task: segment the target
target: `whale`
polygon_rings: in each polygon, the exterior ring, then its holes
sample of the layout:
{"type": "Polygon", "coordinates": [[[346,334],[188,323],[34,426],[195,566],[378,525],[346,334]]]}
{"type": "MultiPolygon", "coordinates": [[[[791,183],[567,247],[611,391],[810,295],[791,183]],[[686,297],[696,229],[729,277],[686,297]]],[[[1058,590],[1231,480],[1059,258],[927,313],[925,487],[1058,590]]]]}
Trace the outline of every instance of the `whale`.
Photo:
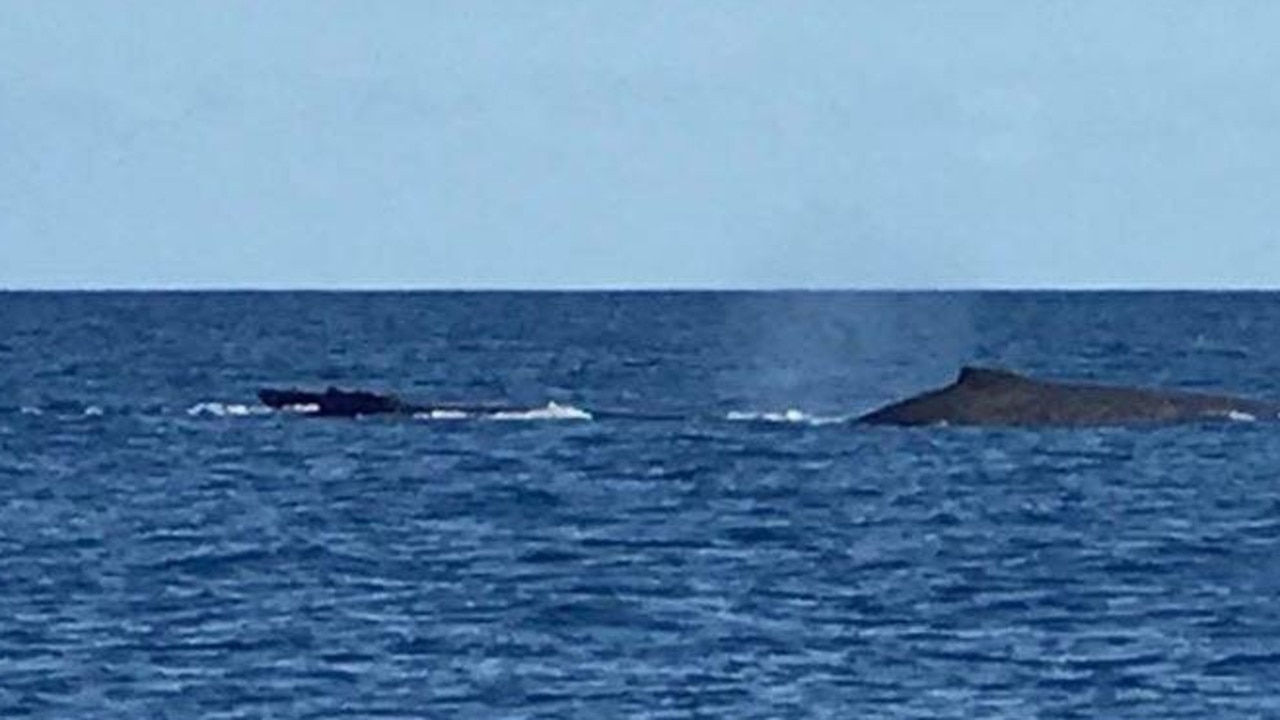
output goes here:
{"type": "Polygon", "coordinates": [[[951,384],[886,405],[855,419],[860,424],[909,426],[932,425],[982,426],[1093,426],[1241,420],[1275,420],[1280,418],[1280,403],[1241,397],[1033,378],[1002,368],[964,366],[951,384]]]}
{"type": "MultiPolygon", "coordinates": [[[[1280,402],[1235,396],[1034,378],[1003,368],[964,366],[951,384],[897,401],[855,418],[854,424],[911,426],[934,425],[978,426],[1093,426],[1253,420],[1280,420],[1280,402]]],[[[500,413],[518,409],[500,405],[416,404],[391,394],[331,387],[319,392],[289,388],[262,388],[257,392],[261,403],[278,410],[297,410],[321,417],[356,417],[378,415],[408,415],[437,412],[500,413]]]]}
{"type": "Polygon", "coordinates": [[[328,417],[355,417],[367,415],[394,414],[412,414],[421,408],[405,402],[396,396],[365,391],[347,391],[332,386],[321,392],[307,391],[294,388],[285,389],[263,388],[258,391],[259,400],[269,407],[279,410],[304,410],[311,414],[328,417]]]}
{"type": "Polygon", "coordinates": [[[373,392],[365,390],[346,390],[331,386],[323,391],[312,391],[293,388],[261,388],[257,393],[259,400],[265,405],[276,410],[297,411],[314,416],[351,418],[380,415],[406,415],[440,413],[484,414],[528,412],[529,408],[498,404],[433,403],[429,404],[410,402],[396,395],[373,392]]]}

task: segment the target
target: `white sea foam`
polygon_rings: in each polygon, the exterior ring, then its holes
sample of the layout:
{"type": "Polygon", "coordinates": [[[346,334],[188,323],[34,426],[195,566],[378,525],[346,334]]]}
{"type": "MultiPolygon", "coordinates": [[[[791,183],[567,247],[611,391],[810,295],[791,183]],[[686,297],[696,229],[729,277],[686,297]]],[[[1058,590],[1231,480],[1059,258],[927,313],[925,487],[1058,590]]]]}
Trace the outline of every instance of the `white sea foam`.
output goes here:
{"type": "MultiPolygon", "coordinates": [[[[571,406],[551,402],[545,407],[520,410],[506,410],[487,413],[476,413],[447,408],[433,409],[414,413],[412,417],[419,420],[441,420],[482,419],[505,420],[590,420],[594,417],[587,411],[571,406]]],[[[274,412],[271,408],[254,405],[208,401],[192,405],[186,411],[189,416],[240,417],[265,415],[274,412]]],[[[314,404],[299,404],[280,408],[281,413],[312,414],[319,412],[319,406],[314,404]]]]}
{"type": "Polygon", "coordinates": [[[843,423],[849,420],[849,416],[819,416],[810,414],[795,408],[790,408],[782,412],[757,412],[731,411],[726,414],[726,420],[736,422],[783,423],[817,425],[826,425],[843,423]]]}
{"type": "Polygon", "coordinates": [[[1258,419],[1255,415],[1245,412],[1233,410],[1228,412],[1226,416],[1229,420],[1237,422],[1254,422],[1258,419]]]}
{"type": "Polygon", "coordinates": [[[20,409],[20,413],[24,415],[29,415],[36,416],[43,415],[43,410],[37,407],[29,406],[21,406],[20,409]]]}
{"type": "Polygon", "coordinates": [[[570,405],[561,405],[550,401],[546,407],[526,410],[512,411],[501,411],[493,413],[487,417],[497,420],[592,420],[593,416],[588,412],[570,405]]]}
{"type": "Polygon", "coordinates": [[[272,411],[268,408],[235,403],[209,402],[201,402],[187,408],[187,414],[193,416],[240,417],[265,414],[272,411]]]}
{"type": "Polygon", "coordinates": [[[320,412],[320,406],[317,404],[305,404],[300,404],[286,405],[281,408],[282,411],[303,414],[312,414],[320,412]]]}
{"type": "Polygon", "coordinates": [[[449,420],[466,419],[472,417],[469,413],[460,410],[442,409],[433,409],[433,410],[415,413],[413,418],[423,420],[449,420]]]}
{"type": "Polygon", "coordinates": [[[83,415],[88,416],[101,416],[104,414],[104,410],[98,406],[87,406],[83,411],[83,415]]]}
{"type": "Polygon", "coordinates": [[[587,411],[571,406],[550,402],[546,407],[516,410],[500,410],[489,412],[469,412],[462,410],[446,408],[432,409],[414,413],[413,418],[421,420],[450,420],[479,419],[512,421],[517,420],[590,420],[594,417],[587,411]]]}

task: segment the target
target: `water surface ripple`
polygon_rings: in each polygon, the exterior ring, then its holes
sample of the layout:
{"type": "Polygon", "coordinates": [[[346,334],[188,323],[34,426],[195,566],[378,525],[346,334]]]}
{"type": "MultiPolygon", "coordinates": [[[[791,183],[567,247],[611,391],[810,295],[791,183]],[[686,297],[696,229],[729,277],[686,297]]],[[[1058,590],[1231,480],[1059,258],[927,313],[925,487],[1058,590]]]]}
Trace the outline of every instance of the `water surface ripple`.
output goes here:
{"type": "Polygon", "coordinates": [[[946,381],[958,363],[976,359],[1047,373],[1280,397],[1280,298],[1271,295],[463,294],[341,295],[305,294],[0,295],[0,716],[48,718],[475,717],[1280,718],[1280,484],[1280,432],[1264,423],[1048,431],[866,428],[814,419],[847,417],[908,390],[946,381]],[[197,403],[250,404],[258,383],[370,385],[445,400],[557,403],[606,411],[593,420],[319,420],[279,414],[187,414],[197,403]]]}

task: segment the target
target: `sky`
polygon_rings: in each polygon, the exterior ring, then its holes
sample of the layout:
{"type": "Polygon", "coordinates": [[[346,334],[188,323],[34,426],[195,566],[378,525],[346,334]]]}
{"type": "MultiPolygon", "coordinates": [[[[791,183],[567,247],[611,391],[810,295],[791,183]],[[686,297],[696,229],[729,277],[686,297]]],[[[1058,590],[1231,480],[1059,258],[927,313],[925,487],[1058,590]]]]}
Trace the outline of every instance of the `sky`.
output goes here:
{"type": "Polygon", "coordinates": [[[1187,0],[949,2],[900,0],[495,1],[214,1],[48,2],[0,0],[0,288],[901,288],[1280,287],[1280,42],[1280,3],[1187,0]]]}

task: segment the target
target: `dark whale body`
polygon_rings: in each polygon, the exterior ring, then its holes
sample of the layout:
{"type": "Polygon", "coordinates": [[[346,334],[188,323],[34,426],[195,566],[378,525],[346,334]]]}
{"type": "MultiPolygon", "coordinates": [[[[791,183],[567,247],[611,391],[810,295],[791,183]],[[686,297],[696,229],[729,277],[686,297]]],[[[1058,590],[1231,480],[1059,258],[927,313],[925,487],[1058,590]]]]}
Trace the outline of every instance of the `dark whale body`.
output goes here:
{"type": "Polygon", "coordinates": [[[291,409],[306,408],[315,415],[335,417],[354,417],[364,415],[411,413],[417,409],[394,396],[362,391],[346,391],[331,387],[322,393],[290,389],[279,389],[263,388],[258,393],[259,399],[266,405],[275,409],[291,409]]]}
{"type": "Polygon", "coordinates": [[[1234,419],[1277,419],[1280,415],[1280,403],[1216,395],[1078,383],[1038,380],[1000,369],[964,367],[953,384],[884,407],[859,418],[860,423],[887,425],[1077,426],[1188,422],[1234,419]]]}
{"type": "Polygon", "coordinates": [[[348,418],[376,415],[407,415],[438,412],[482,413],[522,412],[529,409],[498,404],[470,404],[444,403],[422,404],[409,402],[397,396],[360,390],[345,390],[330,386],[323,393],[292,388],[285,389],[265,388],[258,390],[258,397],[263,404],[278,410],[301,410],[310,415],[325,417],[344,417],[348,418]]]}
{"type": "MultiPolygon", "coordinates": [[[[1001,369],[963,367],[954,383],[889,405],[857,418],[857,423],[877,425],[1068,426],[1080,426],[1215,421],[1234,419],[1280,420],[1280,403],[1228,396],[1068,382],[1039,380],[1001,369]]],[[[331,387],[323,392],[265,388],[257,393],[263,404],[276,409],[304,409],[310,414],[329,417],[352,417],[454,410],[465,412],[498,412],[512,408],[489,405],[422,405],[409,403],[396,396],[365,391],[349,391],[331,387]]]]}

